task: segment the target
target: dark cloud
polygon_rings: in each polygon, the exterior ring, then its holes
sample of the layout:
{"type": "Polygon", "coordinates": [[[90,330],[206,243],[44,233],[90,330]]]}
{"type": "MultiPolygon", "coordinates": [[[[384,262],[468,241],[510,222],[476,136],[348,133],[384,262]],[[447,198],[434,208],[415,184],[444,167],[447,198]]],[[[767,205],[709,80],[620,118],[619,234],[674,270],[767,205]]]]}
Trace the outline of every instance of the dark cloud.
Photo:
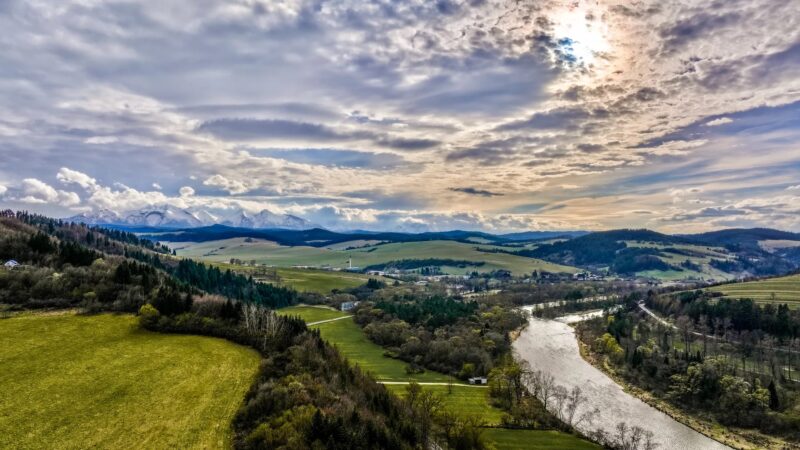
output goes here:
{"type": "Polygon", "coordinates": [[[287,160],[292,162],[318,165],[387,170],[394,169],[410,164],[402,156],[392,153],[378,153],[362,151],[331,149],[300,148],[296,149],[254,149],[250,152],[255,155],[260,155],[287,160]]]}
{"type": "Polygon", "coordinates": [[[388,192],[382,189],[377,188],[375,189],[370,189],[354,191],[343,194],[346,197],[357,199],[367,200],[367,204],[358,206],[379,209],[390,209],[411,210],[422,209],[430,205],[431,201],[429,199],[423,198],[411,192],[388,192]]]}
{"type": "Polygon", "coordinates": [[[734,12],[718,15],[703,12],[696,15],[678,21],[663,27],[659,33],[662,39],[662,52],[671,53],[686,47],[691,42],[697,39],[711,34],[721,28],[737,23],[741,17],[739,13],[734,12]]]}
{"type": "Polygon", "coordinates": [[[501,196],[505,194],[475,188],[473,187],[462,187],[458,188],[450,188],[451,191],[463,193],[471,195],[487,197],[501,196]]]}
{"type": "Polygon", "coordinates": [[[529,118],[504,124],[496,128],[497,131],[537,130],[558,129],[577,129],[581,122],[594,118],[604,118],[608,116],[608,112],[602,109],[586,109],[578,107],[565,108],[558,108],[534,114],[529,118]]]}
{"type": "Polygon", "coordinates": [[[210,133],[215,136],[226,140],[239,141],[255,141],[269,139],[290,139],[314,142],[340,142],[360,140],[368,140],[389,148],[412,151],[428,149],[437,146],[440,142],[432,139],[412,138],[405,138],[379,134],[368,131],[337,131],[326,125],[285,120],[263,119],[216,119],[202,123],[197,131],[210,133]]]}

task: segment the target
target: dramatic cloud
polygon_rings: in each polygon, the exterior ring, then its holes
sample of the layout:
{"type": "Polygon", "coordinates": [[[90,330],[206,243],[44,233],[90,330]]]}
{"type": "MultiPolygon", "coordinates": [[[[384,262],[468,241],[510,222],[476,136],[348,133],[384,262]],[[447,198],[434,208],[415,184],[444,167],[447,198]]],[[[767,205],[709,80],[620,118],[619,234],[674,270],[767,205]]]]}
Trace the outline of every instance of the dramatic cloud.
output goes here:
{"type": "Polygon", "coordinates": [[[502,196],[504,194],[492,192],[487,190],[477,189],[473,187],[463,187],[461,188],[451,188],[450,190],[471,195],[474,195],[486,197],[502,196]]]}
{"type": "Polygon", "coordinates": [[[732,225],[762,225],[800,230],[796,213],[800,156],[800,38],[796,30],[800,12],[794,3],[764,0],[663,2],[658,0],[581,2],[492,0],[362,2],[357,0],[276,2],[257,0],[67,2],[0,2],[0,183],[1,207],[28,209],[59,216],[101,209],[117,211],[164,206],[258,211],[264,209],[297,214],[327,227],[412,230],[460,228],[508,231],[547,227],[565,229],[643,226],[683,232],[732,225]]]}

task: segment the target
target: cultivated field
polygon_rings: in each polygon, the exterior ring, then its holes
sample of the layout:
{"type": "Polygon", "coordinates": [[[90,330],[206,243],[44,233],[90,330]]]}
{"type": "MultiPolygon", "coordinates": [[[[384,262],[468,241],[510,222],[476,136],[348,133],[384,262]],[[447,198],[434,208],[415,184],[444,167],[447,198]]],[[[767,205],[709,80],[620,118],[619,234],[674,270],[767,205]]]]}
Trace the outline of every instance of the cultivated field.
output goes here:
{"type": "Polygon", "coordinates": [[[323,338],[336,346],[352,363],[357,364],[363,369],[370,372],[380,381],[446,382],[452,378],[446,375],[431,371],[426,371],[421,374],[408,375],[405,370],[408,363],[384,356],[385,350],[380,346],[370,341],[354,321],[348,318],[312,326],[319,329],[323,338]]]}
{"type": "Polygon", "coordinates": [[[194,336],[157,334],[140,330],[133,316],[107,315],[87,316],[61,315],[26,315],[0,320],[0,448],[31,449],[128,448],[166,449],[177,448],[223,448],[229,446],[231,421],[258,369],[259,357],[255,351],[218,339],[194,336]]]}
{"type": "MultiPolygon", "coordinates": [[[[440,395],[443,400],[445,407],[463,416],[471,416],[480,419],[484,425],[491,426],[496,426],[500,424],[504,412],[499,409],[488,406],[488,389],[466,385],[455,384],[451,387],[446,386],[423,386],[424,389],[433,391],[440,395]]],[[[386,387],[400,397],[404,397],[407,393],[407,385],[388,384],[386,387]]]]}
{"type": "Polygon", "coordinates": [[[189,243],[183,242],[170,244],[176,251],[177,255],[215,262],[228,262],[233,258],[281,267],[304,266],[346,268],[351,257],[353,266],[363,267],[405,259],[443,258],[484,263],[480,266],[469,266],[464,268],[450,267],[442,267],[447,273],[461,274],[473,271],[486,272],[500,269],[509,270],[516,274],[530,273],[537,269],[552,272],[575,272],[577,269],[540,260],[502,253],[489,253],[478,250],[478,248],[489,249],[497,248],[492,246],[451,241],[432,241],[384,244],[347,250],[337,250],[304,246],[286,247],[269,241],[241,238],[199,243],[189,243]]]}
{"type": "Polygon", "coordinates": [[[701,267],[701,271],[690,270],[686,268],[682,270],[654,270],[637,272],[638,276],[654,278],[665,281],[674,281],[688,279],[713,279],[719,281],[731,279],[731,275],[710,266],[711,259],[726,260],[731,257],[723,248],[684,244],[664,244],[648,242],[626,241],[628,247],[641,247],[656,248],[662,250],[666,248],[672,248],[688,252],[690,256],[667,252],[658,258],[672,266],[680,266],[684,261],[688,260],[701,267]]]}
{"type": "Polygon", "coordinates": [[[761,303],[787,303],[791,308],[796,308],[800,307],[800,275],[793,275],[789,276],[773,278],[757,281],[741,283],[735,283],[712,287],[707,289],[716,292],[722,292],[726,297],[737,298],[749,298],[761,303]]]}
{"type": "Polygon", "coordinates": [[[321,321],[339,318],[348,316],[348,313],[339,311],[325,306],[301,306],[303,305],[284,308],[276,311],[280,314],[295,316],[299,317],[307,323],[313,323],[321,321]]]}
{"type": "Polygon", "coordinates": [[[485,435],[489,441],[493,442],[497,450],[561,450],[565,449],[574,450],[600,450],[602,447],[574,436],[556,431],[520,430],[498,429],[486,429],[485,435]]]}

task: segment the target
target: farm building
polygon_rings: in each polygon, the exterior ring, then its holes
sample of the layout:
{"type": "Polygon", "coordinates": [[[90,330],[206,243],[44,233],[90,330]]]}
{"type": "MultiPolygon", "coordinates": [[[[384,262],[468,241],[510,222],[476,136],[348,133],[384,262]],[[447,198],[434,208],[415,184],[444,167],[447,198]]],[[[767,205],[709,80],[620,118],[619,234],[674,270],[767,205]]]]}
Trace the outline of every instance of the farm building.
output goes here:
{"type": "Polygon", "coordinates": [[[485,385],[488,383],[488,379],[485,377],[473,377],[468,379],[469,384],[474,385],[485,385]]]}
{"type": "Polygon", "coordinates": [[[357,301],[351,301],[349,302],[344,302],[342,303],[340,308],[342,312],[350,311],[351,310],[357,306],[358,306],[359,302],[357,301]]]}
{"type": "Polygon", "coordinates": [[[4,263],[3,267],[7,269],[12,269],[17,268],[21,266],[17,261],[12,259],[4,263]]]}

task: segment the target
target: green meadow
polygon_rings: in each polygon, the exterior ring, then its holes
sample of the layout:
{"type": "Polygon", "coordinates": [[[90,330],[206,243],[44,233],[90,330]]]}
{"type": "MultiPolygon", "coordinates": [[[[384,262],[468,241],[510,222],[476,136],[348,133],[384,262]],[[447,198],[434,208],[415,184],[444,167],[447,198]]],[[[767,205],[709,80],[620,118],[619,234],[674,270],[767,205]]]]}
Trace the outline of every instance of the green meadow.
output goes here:
{"type": "Polygon", "coordinates": [[[307,323],[313,323],[326,320],[335,319],[348,316],[349,314],[324,306],[309,306],[299,305],[281,309],[277,311],[279,314],[295,316],[299,317],[307,323]]]}
{"type": "MultiPolygon", "coordinates": [[[[488,395],[488,389],[481,387],[459,384],[455,384],[451,386],[443,385],[432,386],[428,385],[422,387],[426,390],[433,391],[440,395],[443,401],[443,405],[451,411],[456,411],[463,416],[470,416],[478,418],[486,425],[491,426],[495,426],[500,425],[503,414],[502,410],[492,407],[488,404],[489,400],[488,395]]],[[[407,385],[391,384],[387,384],[386,387],[400,397],[405,397],[407,393],[407,385]]]]}
{"type": "Polygon", "coordinates": [[[572,435],[550,430],[514,430],[508,429],[494,428],[485,430],[485,438],[494,444],[497,450],[599,450],[603,447],[595,444],[572,435]]]}
{"type": "Polygon", "coordinates": [[[796,308],[800,307],[800,275],[790,275],[792,276],[779,277],[756,281],[740,283],[734,283],[711,287],[708,290],[722,293],[725,297],[736,298],[749,298],[761,303],[787,303],[791,308],[796,308]]]}
{"type": "Polygon", "coordinates": [[[494,246],[443,240],[384,244],[345,250],[340,245],[335,249],[304,246],[282,246],[270,241],[240,238],[200,243],[177,242],[170,245],[178,255],[214,262],[228,262],[233,258],[280,267],[305,266],[346,268],[351,257],[353,266],[363,267],[406,259],[446,258],[456,260],[485,263],[479,266],[468,266],[463,268],[449,267],[442,268],[448,273],[461,274],[476,270],[480,272],[487,272],[500,269],[508,270],[516,274],[530,273],[536,270],[543,270],[551,272],[576,272],[576,268],[550,263],[542,260],[501,253],[487,253],[478,249],[492,250],[494,246]]]}
{"type": "Polygon", "coordinates": [[[82,316],[67,313],[58,315],[24,315],[0,320],[0,448],[33,449],[123,448],[161,449],[186,448],[206,449],[230,447],[231,422],[258,370],[259,356],[255,351],[223,340],[206,337],[152,333],[139,329],[135,317],[128,315],[110,315],[82,316]]]}

